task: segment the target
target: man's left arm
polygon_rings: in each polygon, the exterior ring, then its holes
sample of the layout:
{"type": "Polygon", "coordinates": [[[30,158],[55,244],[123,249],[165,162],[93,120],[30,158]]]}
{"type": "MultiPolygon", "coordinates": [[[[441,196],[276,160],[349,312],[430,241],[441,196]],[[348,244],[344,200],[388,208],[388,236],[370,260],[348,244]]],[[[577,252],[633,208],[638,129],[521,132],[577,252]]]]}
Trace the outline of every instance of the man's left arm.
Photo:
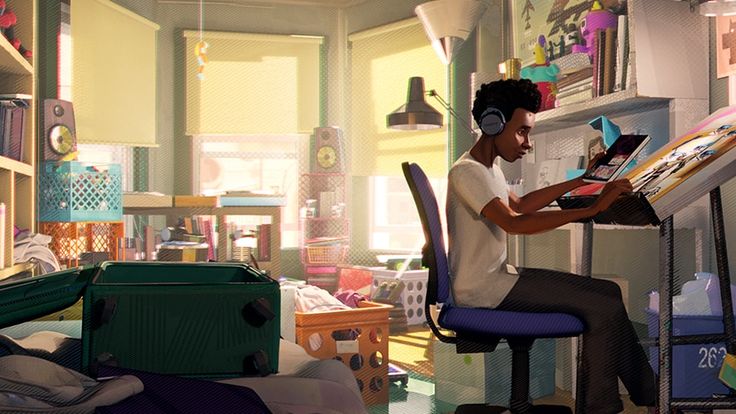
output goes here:
{"type": "Polygon", "coordinates": [[[586,184],[583,180],[582,176],[577,178],[536,190],[527,194],[522,197],[518,196],[509,190],[509,203],[511,208],[515,211],[521,214],[526,214],[535,212],[549,205],[558,198],[574,189],[586,184]]]}

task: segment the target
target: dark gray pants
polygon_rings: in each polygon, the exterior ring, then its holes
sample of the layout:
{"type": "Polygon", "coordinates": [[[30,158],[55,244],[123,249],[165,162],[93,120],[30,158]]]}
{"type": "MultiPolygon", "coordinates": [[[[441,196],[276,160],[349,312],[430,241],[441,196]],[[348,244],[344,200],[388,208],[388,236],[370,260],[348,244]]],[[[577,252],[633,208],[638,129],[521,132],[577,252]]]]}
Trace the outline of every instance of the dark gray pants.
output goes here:
{"type": "Polygon", "coordinates": [[[501,310],[531,312],[560,312],[574,315],[583,321],[586,327],[583,338],[581,383],[586,414],[597,414],[620,413],[623,409],[618,389],[618,377],[627,389],[633,404],[644,406],[655,406],[657,390],[656,379],[629,319],[623,302],[620,288],[614,282],[544,269],[521,268],[519,280],[497,309],[501,310]]]}

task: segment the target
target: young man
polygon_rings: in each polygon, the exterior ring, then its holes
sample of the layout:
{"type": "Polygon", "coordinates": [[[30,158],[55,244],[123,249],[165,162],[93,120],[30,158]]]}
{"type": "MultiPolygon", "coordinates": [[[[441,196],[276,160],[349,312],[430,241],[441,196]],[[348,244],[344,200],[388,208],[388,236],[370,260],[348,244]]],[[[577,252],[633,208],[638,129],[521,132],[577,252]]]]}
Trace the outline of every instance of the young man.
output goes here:
{"type": "Polygon", "coordinates": [[[574,221],[591,217],[608,208],[621,194],[632,190],[631,183],[625,179],[607,183],[593,206],[587,208],[566,210],[540,210],[562,195],[586,183],[579,178],[540,189],[520,197],[509,190],[503,172],[495,162],[498,157],[510,163],[520,160],[530,148],[529,135],[535,123],[535,113],[539,110],[541,97],[535,85],[527,79],[498,81],[483,85],[476,95],[472,113],[483,133],[474,146],[457,160],[450,170],[447,199],[447,216],[449,255],[455,303],[460,306],[493,308],[503,310],[527,312],[560,312],[572,314],[584,321],[581,382],[587,414],[621,413],[623,406],[618,390],[618,377],[629,391],[631,400],[638,405],[655,405],[657,389],[655,377],[628,317],[618,285],[609,281],[549,270],[522,268],[516,269],[507,263],[506,234],[534,234],[550,230],[574,221]]]}

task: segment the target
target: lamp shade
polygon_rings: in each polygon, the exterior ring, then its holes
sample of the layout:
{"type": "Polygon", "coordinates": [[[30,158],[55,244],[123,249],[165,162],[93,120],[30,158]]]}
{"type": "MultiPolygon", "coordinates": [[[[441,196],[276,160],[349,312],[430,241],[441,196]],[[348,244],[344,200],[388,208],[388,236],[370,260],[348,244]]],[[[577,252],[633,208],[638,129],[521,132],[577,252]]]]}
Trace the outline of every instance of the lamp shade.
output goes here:
{"type": "Polygon", "coordinates": [[[711,0],[700,4],[700,14],[707,16],[731,16],[736,15],[736,0],[711,0]]]}
{"type": "Polygon", "coordinates": [[[387,115],[387,128],[406,130],[423,130],[439,128],[443,125],[443,116],[433,107],[424,100],[425,93],[423,77],[412,77],[409,81],[409,85],[406,104],[402,105],[394,111],[387,115]]]}
{"type": "Polygon", "coordinates": [[[414,10],[420,20],[429,39],[434,49],[444,64],[448,64],[452,61],[454,54],[474,29],[486,8],[483,2],[476,0],[436,0],[419,5],[414,10]]]}

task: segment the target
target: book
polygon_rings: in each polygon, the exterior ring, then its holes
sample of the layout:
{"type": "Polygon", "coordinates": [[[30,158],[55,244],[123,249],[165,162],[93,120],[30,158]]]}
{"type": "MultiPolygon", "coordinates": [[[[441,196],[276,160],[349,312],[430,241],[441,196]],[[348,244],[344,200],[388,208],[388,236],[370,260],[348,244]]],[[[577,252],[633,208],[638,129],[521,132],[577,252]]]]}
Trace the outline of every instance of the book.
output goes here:
{"type": "Polygon", "coordinates": [[[4,127],[9,129],[7,146],[3,151],[6,157],[19,161],[23,161],[23,135],[25,132],[25,118],[26,108],[17,107],[15,108],[10,108],[10,125],[4,127]]]}
{"type": "MultiPolygon", "coordinates": [[[[207,253],[207,260],[213,261],[216,260],[214,248],[214,231],[210,217],[203,220],[203,233],[205,237],[206,242],[208,246],[207,253]]],[[[220,246],[220,248],[227,248],[224,246],[220,246]]]]}
{"type": "Polygon", "coordinates": [[[614,91],[620,91],[625,89],[625,76],[628,60],[624,57],[628,55],[628,36],[627,34],[628,28],[626,15],[620,15],[618,18],[618,23],[616,33],[617,33],[616,56],[616,64],[614,86],[614,91]]]}
{"type": "Polygon", "coordinates": [[[172,207],[173,203],[173,199],[171,195],[167,195],[156,192],[123,192],[123,207],[172,207]]]}
{"type": "Polygon", "coordinates": [[[603,95],[613,93],[615,80],[616,46],[616,42],[617,36],[615,28],[606,28],[605,31],[604,56],[604,65],[603,69],[604,77],[602,88],[603,95]]]}
{"type": "Polygon", "coordinates": [[[596,30],[594,37],[595,44],[593,45],[594,51],[592,58],[593,73],[592,76],[592,95],[595,99],[595,97],[599,96],[601,82],[602,82],[602,57],[600,45],[601,45],[601,30],[596,30]]]}
{"type": "Polygon", "coordinates": [[[174,198],[174,207],[217,207],[219,200],[219,196],[206,196],[184,195],[175,195],[174,198]]]}
{"type": "Polygon", "coordinates": [[[271,224],[262,224],[257,226],[257,244],[258,256],[257,260],[262,261],[271,261],[270,240],[271,224]]]}
{"type": "Polygon", "coordinates": [[[570,95],[562,96],[558,96],[558,103],[560,106],[573,104],[574,103],[586,101],[592,99],[593,96],[592,91],[593,91],[592,86],[587,88],[570,95]]]}
{"type": "Polygon", "coordinates": [[[560,92],[561,93],[579,91],[577,90],[583,89],[587,87],[591,87],[593,83],[592,80],[592,76],[577,82],[573,84],[568,85],[562,88],[558,88],[558,96],[560,92]]]}
{"type": "Polygon", "coordinates": [[[585,81],[583,81],[576,85],[567,87],[558,91],[557,97],[566,96],[578,93],[578,92],[592,88],[592,79],[589,78],[585,81]]]}
{"type": "Polygon", "coordinates": [[[569,86],[575,85],[582,81],[592,81],[593,67],[594,66],[590,65],[589,66],[576,72],[570,74],[557,81],[558,91],[569,86]]]}

